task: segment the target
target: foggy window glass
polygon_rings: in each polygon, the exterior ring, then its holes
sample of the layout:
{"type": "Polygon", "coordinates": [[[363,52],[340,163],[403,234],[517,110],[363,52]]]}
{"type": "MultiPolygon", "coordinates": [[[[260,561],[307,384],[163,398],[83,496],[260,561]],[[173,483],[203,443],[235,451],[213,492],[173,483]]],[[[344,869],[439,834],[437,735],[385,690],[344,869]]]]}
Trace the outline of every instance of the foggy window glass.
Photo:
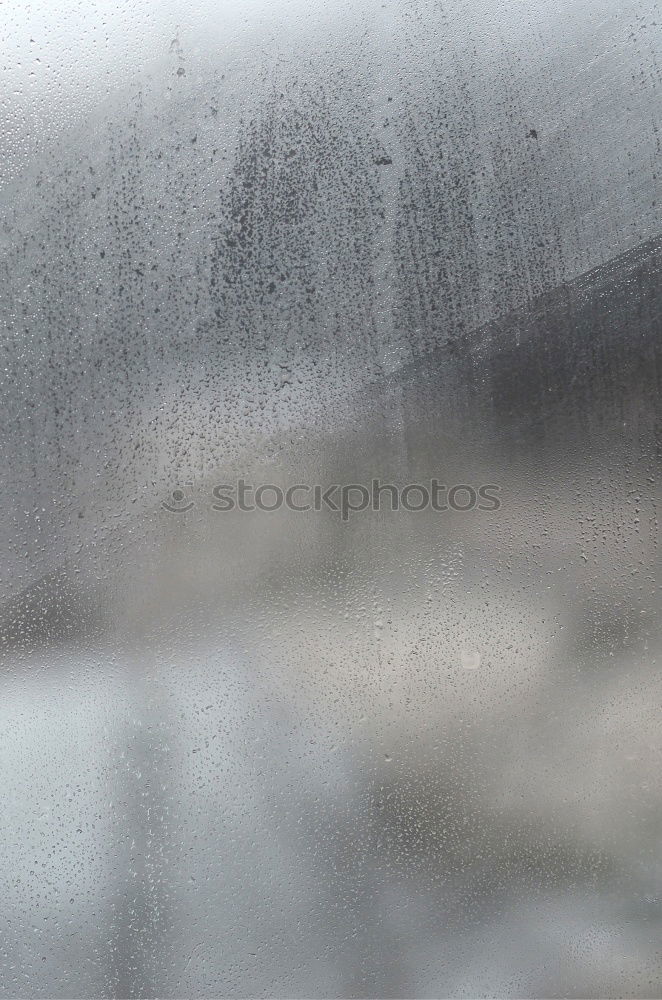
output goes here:
{"type": "Polygon", "coordinates": [[[197,0],[15,0],[2,6],[0,173],[1,466],[0,669],[0,991],[3,998],[227,998],[662,997],[662,699],[658,529],[662,226],[660,214],[661,13],[657,0],[359,0],[197,0]]]}

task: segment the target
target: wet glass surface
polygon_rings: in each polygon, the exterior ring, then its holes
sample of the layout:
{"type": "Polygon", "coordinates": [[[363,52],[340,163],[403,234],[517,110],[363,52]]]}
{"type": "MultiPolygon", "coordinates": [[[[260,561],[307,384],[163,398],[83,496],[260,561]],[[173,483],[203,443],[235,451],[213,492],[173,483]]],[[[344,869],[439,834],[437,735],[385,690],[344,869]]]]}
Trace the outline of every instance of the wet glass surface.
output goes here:
{"type": "Polygon", "coordinates": [[[660,8],[651,2],[487,3],[183,3],[19,3],[4,11],[0,337],[4,500],[0,522],[0,769],[2,784],[0,987],[3,997],[659,997],[662,990],[661,628],[658,555],[660,335],[660,8]]]}

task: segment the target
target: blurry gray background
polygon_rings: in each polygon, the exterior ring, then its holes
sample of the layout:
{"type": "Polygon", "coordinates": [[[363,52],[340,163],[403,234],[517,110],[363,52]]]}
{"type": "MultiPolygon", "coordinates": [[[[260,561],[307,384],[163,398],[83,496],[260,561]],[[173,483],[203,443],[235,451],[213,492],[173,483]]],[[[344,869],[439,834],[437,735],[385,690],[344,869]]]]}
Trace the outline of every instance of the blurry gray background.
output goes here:
{"type": "Polygon", "coordinates": [[[3,505],[0,517],[1,770],[0,989],[4,997],[658,997],[662,995],[661,627],[658,556],[660,335],[660,8],[656,2],[343,2],[42,2],[2,8],[0,287],[3,505]],[[334,512],[223,513],[210,509],[211,488],[243,476],[252,483],[415,481],[500,484],[499,512],[363,512],[344,524],[334,512]],[[174,515],[162,506],[177,487],[194,506],[174,515]]]}

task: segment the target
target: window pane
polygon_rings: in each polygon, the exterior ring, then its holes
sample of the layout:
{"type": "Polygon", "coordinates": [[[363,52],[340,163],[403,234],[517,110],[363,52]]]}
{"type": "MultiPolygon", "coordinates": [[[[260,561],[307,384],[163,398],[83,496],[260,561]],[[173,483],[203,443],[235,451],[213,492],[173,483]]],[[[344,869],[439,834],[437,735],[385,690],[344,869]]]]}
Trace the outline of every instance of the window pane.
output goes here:
{"type": "Polygon", "coordinates": [[[16,3],[3,6],[0,295],[4,506],[0,519],[1,771],[4,800],[0,969],[3,997],[658,997],[662,912],[658,546],[660,337],[659,12],[642,0],[540,4],[532,0],[316,4],[158,0],[16,3]]]}

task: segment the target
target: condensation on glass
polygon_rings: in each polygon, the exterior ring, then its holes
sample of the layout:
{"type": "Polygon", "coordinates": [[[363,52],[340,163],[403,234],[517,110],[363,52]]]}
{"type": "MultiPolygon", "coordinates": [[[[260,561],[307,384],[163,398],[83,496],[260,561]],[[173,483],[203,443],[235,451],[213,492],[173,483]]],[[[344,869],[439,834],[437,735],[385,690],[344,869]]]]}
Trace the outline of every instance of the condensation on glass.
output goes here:
{"type": "Polygon", "coordinates": [[[2,841],[0,856],[0,990],[3,997],[653,997],[662,995],[661,617],[658,584],[660,309],[660,16],[657,0],[325,2],[236,0],[26,3],[3,4],[0,256],[2,509],[0,578],[2,841]]]}

